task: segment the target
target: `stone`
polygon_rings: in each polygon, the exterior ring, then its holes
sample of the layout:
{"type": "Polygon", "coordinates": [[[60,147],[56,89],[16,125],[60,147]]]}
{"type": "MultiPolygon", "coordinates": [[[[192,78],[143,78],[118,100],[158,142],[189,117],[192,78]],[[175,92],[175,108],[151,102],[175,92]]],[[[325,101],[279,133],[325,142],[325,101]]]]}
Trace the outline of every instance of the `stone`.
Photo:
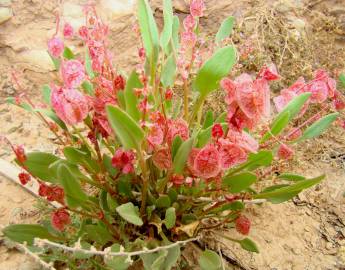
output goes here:
{"type": "Polygon", "coordinates": [[[0,0],[0,6],[5,7],[12,5],[11,4],[11,0],[0,0]]]}
{"type": "Polygon", "coordinates": [[[0,24],[1,24],[5,22],[10,19],[13,15],[12,9],[10,8],[4,7],[0,7],[0,24]]]}
{"type": "Polygon", "coordinates": [[[134,12],[135,2],[135,0],[101,0],[100,3],[100,7],[102,12],[108,19],[112,19],[120,16],[130,14],[134,12]]]}
{"type": "Polygon", "coordinates": [[[18,56],[19,62],[23,63],[23,65],[25,65],[27,69],[38,72],[43,72],[54,71],[55,69],[54,65],[47,51],[45,50],[30,50],[22,52],[18,56]]]}
{"type": "Polygon", "coordinates": [[[83,11],[82,6],[72,3],[66,1],[63,6],[63,15],[64,21],[69,22],[72,26],[76,30],[81,26],[85,24],[85,17],[83,11]]]}

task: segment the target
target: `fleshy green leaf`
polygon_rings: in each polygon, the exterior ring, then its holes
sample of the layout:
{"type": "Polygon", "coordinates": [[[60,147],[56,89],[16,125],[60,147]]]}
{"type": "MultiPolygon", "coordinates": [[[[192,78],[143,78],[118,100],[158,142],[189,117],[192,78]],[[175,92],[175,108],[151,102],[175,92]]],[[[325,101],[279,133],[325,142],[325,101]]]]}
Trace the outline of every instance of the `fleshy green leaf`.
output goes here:
{"type": "Polygon", "coordinates": [[[172,146],[172,151],[171,149],[172,154],[172,158],[174,159],[178,150],[183,142],[183,141],[180,136],[176,136],[173,141],[172,146]]]}
{"type": "Polygon", "coordinates": [[[116,208],[116,212],[124,219],[128,222],[138,226],[142,226],[143,224],[143,222],[139,215],[139,212],[138,207],[134,206],[133,203],[129,202],[130,203],[123,204],[119,206],[116,208]]]}
{"type": "Polygon", "coordinates": [[[43,99],[46,104],[51,105],[51,90],[49,86],[48,85],[44,85],[42,89],[42,91],[43,99]]]}
{"type": "Polygon", "coordinates": [[[176,14],[173,18],[172,36],[172,43],[174,47],[174,49],[176,52],[179,48],[179,33],[180,23],[179,18],[176,14]]]}
{"type": "Polygon", "coordinates": [[[267,132],[263,137],[261,140],[261,143],[263,143],[269,139],[273,135],[275,136],[279,134],[288,124],[290,120],[290,114],[289,110],[284,111],[280,112],[274,121],[271,126],[270,132],[267,132]]]}
{"type": "Polygon", "coordinates": [[[233,29],[235,18],[232,16],[229,17],[223,21],[216,35],[216,41],[217,43],[230,36],[231,33],[233,29]]]}
{"type": "Polygon", "coordinates": [[[74,54],[70,48],[66,47],[64,48],[63,57],[69,60],[73,59],[75,58],[74,54]]]}
{"type": "Polygon", "coordinates": [[[251,239],[247,238],[246,238],[242,240],[239,240],[238,242],[241,246],[244,249],[251,252],[259,253],[259,250],[256,244],[251,239]]]}
{"type": "Polygon", "coordinates": [[[91,79],[93,79],[95,76],[94,72],[92,68],[92,65],[88,50],[86,50],[85,57],[85,68],[86,72],[91,79]]]}
{"type": "Polygon", "coordinates": [[[126,107],[126,111],[134,120],[139,121],[140,119],[140,112],[138,108],[138,100],[134,92],[135,87],[136,88],[142,88],[143,86],[139,78],[138,74],[134,71],[133,71],[127,81],[126,86],[124,92],[125,103],[126,107]]]}
{"type": "Polygon", "coordinates": [[[147,0],[138,0],[138,20],[142,37],[143,42],[147,57],[150,63],[151,68],[155,68],[155,64],[157,60],[158,56],[159,38],[157,26],[153,16],[152,11],[149,5],[147,0]]]}
{"type": "Polygon", "coordinates": [[[175,226],[176,218],[175,208],[173,207],[171,207],[166,210],[164,222],[167,229],[170,229],[174,227],[175,226]]]}
{"type": "Polygon", "coordinates": [[[192,148],[194,140],[195,139],[191,138],[182,143],[177,152],[174,158],[173,162],[174,172],[177,173],[181,174],[183,171],[186,165],[186,162],[189,154],[192,148]]]}
{"type": "Polygon", "coordinates": [[[156,200],[155,204],[157,208],[165,208],[170,207],[171,203],[170,197],[167,195],[160,195],[158,199],[156,200]]]}
{"type": "Polygon", "coordinates": [[[167,48],[172,36],[173,18],[173,9],[172,5],[171,0],[164,0],[163,3],[163,8],[164,26],[161,35],[160,42],[162,49],[166,52],[167,52],[167,48]]]}
{"type": "Polygon", "coordinates": [[[124,148],[129,149],[135,149],[139,150],[141,143],[144,138],[144,132],[136,122],[125,112],[119,108],[111,105],[108,105],[106,108],[108,119],[112,128],[119,139],[124,148]]]}
{"type": "Polygon", "coordinates": [[[102,245],[104,245],[112,240],[113,240],[113,238],[109,231],[106,227],[103,222],[99,221],[96,225],[90,224],[85,226],[85,230],[87,233],[88,238],[93,241],[102,245]]]}
{"type": "Polygon", "coordinates": [[[289,181],[298,182],[296,181],[306,180],[306,177],[300,175],[288,173],[283,173],[278,176],[278,178],[289,181]]]}
{"type": "Polygon", "coordinates": [[[339,75],[339,79],[343,88],[345,88],[345,73],[344,75],[343,73],[339,75]]]}
{"type": "Polygon", "coordinates": [[[201,268],[201,270],[220,270],[222,266],[221,258],[218,255],[218,254],[213,251],[209,250],[205,250],[201,255],[198,261],[201,268]]]}
{"type": "Polygon", "coordinates": [[[58,166],[57,173],[58,179],[60,183],[63,187],[65,196],[68,206],[72,208],[76,208],[83,205],[88,199],[87,195],[85,194],[81,188],[79,181],[77,180],[75,176],[65,164],[61,164],[58,166]]]}
{"type": "Polygon", "coordinates": [[[280,203],[288,200],[295,196],[299,193],[305,189],[317,184],[320,183],[325,176],[324,175],[311,179],[303,180],[299,181],[294,184],[267,192],[264,192],[257,194],[254,195],[254,198],[260,199],[262,198],[270,200],[273,203],[280,203]]]}
{"type": "Polygon", "coordinates": [[[173,54],[171,54],[167,59],[162,69],[161,78],[161,82],[164,88],[172,87],[174,85],[176,72],[176,64],[175,59],[173,54]]]}
{"type": "Polygon", "coordinates": [[[303,106],[307,101],[311,95],[311,93],[307,92],[306,93],[302,93],[302,94],[292,99],[284,108],[281,112],[280,114],[282,114],[287,111],[289,111],[290,115],[290,120],[292,120],[301,110],[303,106]]]}
{"type": "Polygon", "coordinates": [[[48,231],[48,229],[40,225],[32,224],[17,224],[13,225],[10,225],[3,229],[2,231],[5,236],[12,240],[16,242],[22,243],[26,242],[28,245],[32,245],[34,241],[35,238],[45,239],[53,241],[62,240],[58,237],[53,235],[48,231]]]}
{"type": "MultiPolygon", "coordinates": [[[[106,265],[112,269],[120,270],[124,270],[128,269],[131,264],[131,263],[126,256],[115,256],[117,257],[111,256],[107,256],[109,257],[105,257],[105,261],[106,265]]],[[[121,248],[121,246],[120,245],[116,243],[111,246],[111,252],[120,252],[121,248]]]]}
{"type": "Polygon", "coordinates": [[[199,92],[202,97],[206,97],[210,92],[218,88],[220,80],[224,77],[227,76],[236,61],[236,54],[234,46],[228,46],[217,50],[211,58],[205,62],[197,74],[194,83],[194,88],[199,92]]]}
{"type": "Polygon", "coordinates": [[[202,129],[206,129],[212,126],[213,126],[214,120],[213,112],[214,111],[211,110],[207,111],[204,122],[202,129]]]}
{"type": "Polygon", "coordinates": [[[82,83],[82,87],[87,94],[93,96],[94,96],[94,91],[93,86],[89,81],[85,81],[82,83]]]}
{"type": "Polygon", "coordinates": [[[57,183],[57,181],[53,171],[49,168],[50,165],[60,159],[56,156],[48,153],[40,152],[31,152],[26,155],[27,159],[24,163],[25,166],[30,173],[34,176],[46,182],[57,183]]]}
{"type": "Polygon", "coordinates": [[[249,169],[249,170],[253,170],[261,166],[268,166],[272,163],[273,157],[273,155],[271,151],[267,151],[263,150],[256,153],[250,153],[248,159],[249,160],[245,163],[245,167],[249,169]]]}
{"type": "Polygon", "coordinates": [[[180,256],[180,248],[179,246],[175,246],[175,247],[169,249],[163,265],[162,264],[162,269],[167,270],[171,270],[173,266],[175,266],[176,263],[180,256]]]}
{"type": "Polygon", "coordinates": [[[258,180],[255,174],[249,172],[245,172],[235,175],[229,176],[224,178],[222,182],[223,185],[229,187],[231,193],[237,193],[242,191],[248,188],[254,183],[258,180]]]}
{"type": "Polygon", "coordinates": [[[331,113],[333,114],[329,114],[320,119],[307,128],[302,135],[297,141],[303,141],[301,140],[311,139],[320,135],[338,118],[339,114],[340,113],[331,113]]]}

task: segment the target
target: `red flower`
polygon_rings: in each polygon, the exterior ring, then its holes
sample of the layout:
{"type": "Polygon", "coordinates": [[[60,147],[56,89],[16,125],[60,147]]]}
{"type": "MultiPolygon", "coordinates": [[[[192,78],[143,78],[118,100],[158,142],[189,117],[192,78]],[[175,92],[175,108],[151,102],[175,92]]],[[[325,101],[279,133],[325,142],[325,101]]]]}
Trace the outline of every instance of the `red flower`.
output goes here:
{"type": "Polygon", "coordinates": [[[20,163],[24,163],[27,159],[24,149],[22,145],[18,145],[20,146],[13,147],[15,148],[13,149],[17,159],[19,162],[20,163]]]}
{"type": "Polygon", "coordinates": [[[126,174],[133,173],[134,171],[134,166],[133,164],[135,156],[133,151],[125,151],[121,149],[117,149],[112,159],[112,166],[122,171],[122,173],[126,174]]]}
{"type": "Polygon", "coordinates": [[[43,183],[40,183],[39,186],[39,190],[38,192],[39,196],[44,197],[46,197],[50,189],[51,188],[47,185],[43,183]]]}
{"type": "Polygon", "coordinates": [[[64,204],[64,191],[61,187],[55,186],[50,186],[47,190],[46,197],[48,201],[54,201],[58,202],[62,204],[64,204]]]}
{"type": "Polygon", "coordinates": [[[246,216],[242,215],[241,215],[236,219],[235,224],[236,230],[240,233],[244,235],[248,235],[250,230],[251,223],[249,219],[246,216]]]}
{"type": "Polygon", "coordinates": [[[68,225],[71,223],[70,214],[64,209],[59,209],[51,213],[51,223],[54,228],[59,231],[63,231],[67,225],[68,225]]]}
{"type": "Polygon", "coordinates": [[[282,159],[286,160],[291,159],[292,159],[294,153],[293,149],[288,146],[285,144],[281,144],[279,148],[277,153],[279,158],[282,159]]]}
{"type": "Polygon", "coordinates": [[[167,91],[165,93],[165,99],[169,101],[170,100],[172,99],[173,95],[173,91],[171,89],[167,89],[167,91]]]}
{"type": "Polygon", "coordinates": [[[184,29],[188,32],[193,31],[195,27],[196,23],[194,17],[190,15],[188,15],[183,21],[184,29]]]}
{"type": "Polygon", "coordinates": [[[31,177],[28,173],[22,172],[23,173],[19,173],[18,176],[19,179],[22,185],[26,185],[31,179],[31,177]]]}
{"type": "Polygon", "coordinates": [[[152,157],[152,160],[155,166],[161,170],[167,170],[171,168],[172,166],[172,159],[170,151],[168,148],[163,148],[165,149],[161,149],[155,152],[152,157]]]}
{"type": "Polygon", "coordinates": [[[213,125],[212,130],[212,136],[215,140],[216,139],[223,137],[224,133],[223,129],[221,124],[217,123],[213,125]]]}

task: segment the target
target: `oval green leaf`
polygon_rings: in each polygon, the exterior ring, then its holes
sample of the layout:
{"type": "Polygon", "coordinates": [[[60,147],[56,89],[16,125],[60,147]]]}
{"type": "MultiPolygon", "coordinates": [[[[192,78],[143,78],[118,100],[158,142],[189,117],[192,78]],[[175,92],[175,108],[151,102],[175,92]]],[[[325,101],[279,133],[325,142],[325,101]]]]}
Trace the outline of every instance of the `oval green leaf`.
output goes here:
{"type": "Polygon", "coordinates": [[[123,204],[119,206],[116,208],[116,212],[125,220],[130,223],[138,226],[142,226],[143,224],[143,222],[139,215],[139,212],[138,207],[134,206],[133,203],[129,202],[130,203],[123,204]]]}

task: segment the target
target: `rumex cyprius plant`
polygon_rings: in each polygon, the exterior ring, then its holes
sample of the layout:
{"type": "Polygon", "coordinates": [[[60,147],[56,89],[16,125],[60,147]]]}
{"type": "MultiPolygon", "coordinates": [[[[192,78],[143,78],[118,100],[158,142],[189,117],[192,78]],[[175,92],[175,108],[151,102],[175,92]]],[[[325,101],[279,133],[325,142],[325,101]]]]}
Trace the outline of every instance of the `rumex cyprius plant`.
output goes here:
{"type": "MultiPolygon", "coordinates": [[[[16,163],[24,170],[18,177],[24,186],[35,180],[39,183],[39,196],[60,205],[59,209],[52,209],[50,218],[36,225],[11,225],[4,229],[4,234],[12,240],[26,244],[44,260],[58,265],[65,264],[71,269],[124,269],[141,260],[145,269],[170,269],[181,262],[180,251],[182,244],[202,238],[203,232],[225,227],[237,230],[238,238],[232,240],[248,251],[259,252],[256,244],[244,235],[250,234],[251,223],[245,212],[246,204],[268,202],[279,203],[289,200],[305,189],[319,183],[324,176],[309,179],[295,174],[281,172],[276,160],[287,160],[293,157],[295,143],[318,136],[338,118],[338,111],[344,109],[344,97],[336,88],[336,82],[323,70],[316,71],[314,80],[307,82],[301,79],[273,99],[278,114],[273,117],[269,83],[280,78],[274,64],[265,65],[256,76],[244,74],[232,79],[230,72],[236,62],[236,51],[228,40],[233,24],[233,17],[226,19],[221,26],[213,43],[201,37],[199,20],[205,8],[202,0],[191,0],[190,13],[184,20],[180,31],[178,17],[174,16],[171,1],[164,0],[164,29],[159,33],[147,0],[138,0],[138,26],[134,29],[142,43],[138,50],[139,64],[129,76],[121,75],[113,66],[112,55],[107,46],[108,28],[97,15],[92,6],[85,6],[86,24],[76,31],[67,23],[63,27],[63,39],[56,33],[48,42],[48,50],[59,72],[62,81],[43,88],[45,107],[37,107],[25,93],[8,101],[31,112],[42,120],[57,137],[58,154],[39,152],[26,153],[23,147],[10,144],[16,156],[16,163]],[[228,110],[216,116],[211,110],[204,113],[204,104],[210,93],[219,88],[223,89],[228,110]],[[65,39],[80,38],[85,46],[85,54],[75,54],[65,44],[65,39]],[[317,113],[308,118],[304,114],[310,107],[318,109],[317,113]],[[176,93],[176,83],[182,84],[182,93],[176,93]],[[267,186],[273,180],[275,185],[267,186]]],[[[220,260],[214,252],[208,250],[203,253],[199,261],[201,268],[206,269],[211,262],[216,270],[221,267],[220,260]]]]}

